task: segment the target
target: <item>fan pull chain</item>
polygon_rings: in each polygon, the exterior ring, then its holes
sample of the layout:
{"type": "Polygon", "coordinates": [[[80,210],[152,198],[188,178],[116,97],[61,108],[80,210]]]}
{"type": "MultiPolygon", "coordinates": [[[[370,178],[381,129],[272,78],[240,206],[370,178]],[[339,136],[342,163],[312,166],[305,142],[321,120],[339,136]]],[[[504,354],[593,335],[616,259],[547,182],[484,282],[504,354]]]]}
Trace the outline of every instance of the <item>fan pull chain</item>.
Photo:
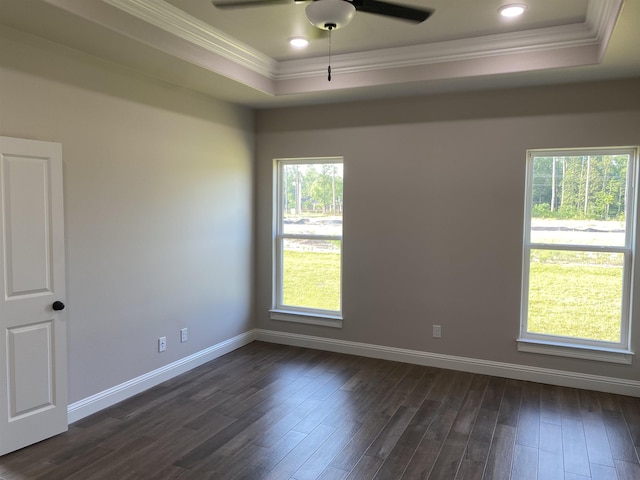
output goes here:
{"type": "Polygon", "coordinates": [[[329,31],[329,55],[328,76],[328,81],[331,81],[331,49],[332,45],[331,43],[332,35],[332,31],[335,27],[335,25],[333,24],[328,24],[327,27],[329,31]]]}

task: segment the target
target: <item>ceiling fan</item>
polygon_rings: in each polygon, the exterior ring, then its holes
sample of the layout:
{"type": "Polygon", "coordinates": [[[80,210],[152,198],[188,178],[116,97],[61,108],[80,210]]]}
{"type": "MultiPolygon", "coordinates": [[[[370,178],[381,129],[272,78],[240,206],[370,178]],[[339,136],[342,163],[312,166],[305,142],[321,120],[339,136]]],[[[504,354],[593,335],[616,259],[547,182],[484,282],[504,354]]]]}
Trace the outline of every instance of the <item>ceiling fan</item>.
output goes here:
{"type": "MultiPolygon", "coordinates": [[[[307,18],[311,24],[322,30],[329,30],[329,55],[328,80],[331,81],[331,32],[336,29],[344,27],[353,19],[356,11],[360,11],[407,21],[414,23],[421,23],[433,14],[433,10],[415,7],[378,0],[312,0],[305,10],[307,18]]],[[[212,0],[212,4],[217,8],[225,9],[298,3],[306,0],[235,0],[218,2],[217,0],[212,0]]]]}
{"type": "MultiPolygon", "coordinates": [[[[432,15],[433,10],[415,7],[378,0],[313,0],[306,8],[306,16],[314,26],[326,30],[334,30],[346,26],[353,18],[356,11],[360,11],[407,21],[414,23],[421,23],[432,15]]],[[[217,8],[225,9],[297,3],[306,0],[242,0],[220,1],[212,0],[213,5],[217,8]]]]}

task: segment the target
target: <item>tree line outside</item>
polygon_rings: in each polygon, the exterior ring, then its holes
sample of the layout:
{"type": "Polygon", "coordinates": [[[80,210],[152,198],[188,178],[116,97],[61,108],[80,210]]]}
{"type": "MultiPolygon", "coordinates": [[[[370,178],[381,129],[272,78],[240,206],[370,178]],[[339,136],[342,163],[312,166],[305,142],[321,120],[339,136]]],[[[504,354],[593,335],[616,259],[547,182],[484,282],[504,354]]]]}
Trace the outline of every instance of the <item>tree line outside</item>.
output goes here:
{"type": "Polygon", "coordinates": [[[340,240],[304,238],[304,235],[320,235],[341,236],[342,228],[343,193],[343,163],[288,163],[283,165],[281,172],[281,199],[283,211],[284,231],[292,235],[302,235],[302,238],[289,238],[283,242],[283,304],[292,306],[332,311],[341,311],[341,255],[340,240]]]}
{"type": "MultiPolygon", "coordinates": [[[[527,327],[529,332],[614,342],[620,339],[622,283],[622,255],[537,249],[532,251],[530,266],[527,327]]],[[[588,155],[559,157],[535,157],[531,190],[531,218],[554,222],[551,230],[585,220],[621,224],[626,216],[627,173],[629,155],[588,155]]],[[[342,164],[286,164],[282,172],[282,198],[285,220],[304,225],[308,222],[321,230],[323,219],[341,219],[343,192],[342,164]]],[[[340,310],[340,254],[311,248],[307,250],[287,250],[284,254],[284,304],[330,310],[340,310]]]]}
{"type": "Polygon", "coordinates": [[[342,164],[323,163],[325,164],[292,164],[284,166],[283,179],[283,191],[284,210],[287,214],[300,215],[304,212],[310,212],[324,214],[334,214],[342,212],[343,192],[343,168],[342,164]]]}
{"type": "MultiPolygon", "coordinates": [[[[573,220],[624,220],[628,155],[596,155],[590,156],[536,157],[533,165],[532,218],[549,218],[573,220]]],[[[284,210],[287,214],[300,215],[307,213],[333,214],[342,212],[343,198],[343,171],[342,164],[323,163],[325,164],[288,164],[284,166],[283,178],[284,210]]]]}
{"type": "Polygon", "coordinates": [[[536,157],[533,167],[532,217],[581,220],[624,220],[628,155],[596,155],[593,156],[536,157]]]}
{"type": "MultiPolygon", "coordinates": [[[[532,168],[531,203],[532,235],[536,225],[544,228],[536,232],[536,243],[563,243],[589,245],[623,245],[627,198],[627,177],[630,154],[611,155],[550,156],[534,156],[532,168]],[[588,233],[589,228],[600,233],[588,233]]],[[[528,332],[608,342],[620,342],[622,312],[624,254],[593,250],[575,251],[546,249],[541,247],[530,250],[527,326],[528,332]]]]}

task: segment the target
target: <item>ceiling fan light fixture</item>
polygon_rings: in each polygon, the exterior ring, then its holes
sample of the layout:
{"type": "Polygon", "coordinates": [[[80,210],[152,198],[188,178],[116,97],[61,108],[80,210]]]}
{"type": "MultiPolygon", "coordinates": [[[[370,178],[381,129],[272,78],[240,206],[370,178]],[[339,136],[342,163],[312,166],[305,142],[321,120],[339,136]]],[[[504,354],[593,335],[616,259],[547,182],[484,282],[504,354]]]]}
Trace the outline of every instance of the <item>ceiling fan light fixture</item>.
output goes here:
{"type": "Polygon", "coordinates": [[[512,18],[517,17],[523,14],[526,10],[526,5],[522,4],[509,4],[503,6],[499,8],[499,12],[503,17],[512,18]]]}
{"type": "Polygon", "coordinates": [[[326,30],[342,28],[350,23],[354,16],[356,11],[355,7],[351,2],[343,0],[315,0],[308,5],[305,10],[307,18],[312,24],[318,28],[326,30]]]}
{"type": "Polygon", "coordinates": [[[290,37],[288,40],[290,45],[295,48],[300,49],[307,47],[309,43],[308,39],[304,37],[300,36],[293,36],[295,37],[290,37]]]}

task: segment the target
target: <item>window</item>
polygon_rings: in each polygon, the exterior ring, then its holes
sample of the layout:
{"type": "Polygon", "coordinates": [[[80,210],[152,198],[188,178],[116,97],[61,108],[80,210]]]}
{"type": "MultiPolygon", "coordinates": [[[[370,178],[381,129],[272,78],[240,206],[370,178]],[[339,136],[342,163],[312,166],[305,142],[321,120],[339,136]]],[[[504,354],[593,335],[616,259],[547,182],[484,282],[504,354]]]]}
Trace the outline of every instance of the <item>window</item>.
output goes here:
{"type": "Polygon", "coordinates": [[[342,261],[343,191],[343,164],[341,158],[322,158],[318,159],[290,159],[276,160],[274,283],[274,307],[271,311],[271,319],[309,323],[337,327],[341,327],[342,261]]]}
{"type": "Polygon", "coordinates": [[[568,151],[532,151],[528,152],[523,260],[523,290],[519,350],[624,363],[631,363],[629,343],[631,291],[634,245],[634,221],[636,201],[634,184],[637,161],[637,149],[599,149],[568,151]]]}

